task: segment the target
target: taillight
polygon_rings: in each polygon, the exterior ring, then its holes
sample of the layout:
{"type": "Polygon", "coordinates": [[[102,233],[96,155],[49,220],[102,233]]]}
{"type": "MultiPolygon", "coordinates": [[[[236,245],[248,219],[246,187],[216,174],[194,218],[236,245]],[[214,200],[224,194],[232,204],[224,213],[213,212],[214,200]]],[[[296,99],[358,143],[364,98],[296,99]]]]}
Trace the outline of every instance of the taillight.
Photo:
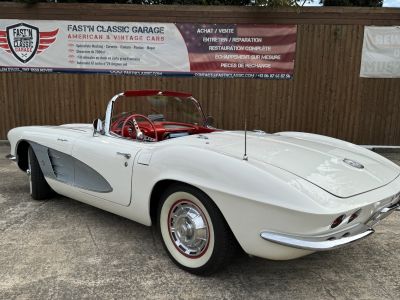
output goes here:
{"type": "Polygon", "coordinates": [[[351,222],[359,216],[361,212],[361,209],[358,210],[351,215],[348,220],[348,224],[349,223],[351,222]]]}
{"type": "Polygon", "coordinates": [[[331,228],[335,228],[340,225],[343,221],[345,219],[346,215],[342,214],[344,215],[341,215],[334,220],[331,225],[331,228]]]}

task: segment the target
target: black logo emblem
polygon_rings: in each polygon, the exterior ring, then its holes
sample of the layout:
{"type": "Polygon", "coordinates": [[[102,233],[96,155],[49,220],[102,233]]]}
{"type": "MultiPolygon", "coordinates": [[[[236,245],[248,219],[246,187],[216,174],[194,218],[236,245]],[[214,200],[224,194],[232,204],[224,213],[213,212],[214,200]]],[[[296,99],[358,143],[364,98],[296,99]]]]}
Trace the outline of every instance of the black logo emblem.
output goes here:
{"type": "Polygon", "coordinates": [[[7,52],[13,54],[15,58],[24,64],[28,62],[37,54],[39,54],[49,47],[53,43],[55,42],[59,29],[48,32],[40,32],[37,27],[24,23],[19,23],[7,27],[5,30],[0,30],[0,47],[7,52]]]}

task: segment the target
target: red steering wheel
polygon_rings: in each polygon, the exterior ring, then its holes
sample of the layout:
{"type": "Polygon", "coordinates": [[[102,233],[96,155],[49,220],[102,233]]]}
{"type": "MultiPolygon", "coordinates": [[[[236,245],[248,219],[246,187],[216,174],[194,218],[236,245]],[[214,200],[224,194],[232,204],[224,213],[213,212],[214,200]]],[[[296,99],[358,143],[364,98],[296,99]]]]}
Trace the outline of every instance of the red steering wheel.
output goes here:
{"type": "Polygon", "coordinates": [[[121,135],[124,137],[130,137],[137,140],[155,142],[157,141],[157,132],[154,123],[147,117],[143,115],[139,114],[132,114],[125,120],[122,126],[121,131],[121,135]],[[151,127],[143,126],[142,123],[140,128],[136,120],[139,116],[141,118],[149,123],[151,127]],[[154,138],[150,136],[154,134],[154,138]]]}

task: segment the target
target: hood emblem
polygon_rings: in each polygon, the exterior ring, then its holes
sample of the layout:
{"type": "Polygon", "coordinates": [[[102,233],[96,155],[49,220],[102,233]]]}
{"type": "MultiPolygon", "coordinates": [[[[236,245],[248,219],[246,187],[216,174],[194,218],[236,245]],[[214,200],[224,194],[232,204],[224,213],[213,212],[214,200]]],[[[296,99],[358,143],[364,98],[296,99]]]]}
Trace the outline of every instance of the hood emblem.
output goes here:
{"type": "Polygon", "coordinates": [[[350,159],[345,158],[344,160],[343,158],[343,162],[352,167],[359,169],[363,169],[364,168],[364,164],[363,166],[362,164],[350,159]]]}

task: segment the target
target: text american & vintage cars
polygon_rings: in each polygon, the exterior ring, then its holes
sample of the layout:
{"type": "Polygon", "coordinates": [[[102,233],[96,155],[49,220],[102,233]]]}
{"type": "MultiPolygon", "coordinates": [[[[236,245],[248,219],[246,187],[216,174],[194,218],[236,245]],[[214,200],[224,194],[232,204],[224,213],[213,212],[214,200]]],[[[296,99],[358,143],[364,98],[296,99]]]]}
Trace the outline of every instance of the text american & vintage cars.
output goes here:
{"type": "Polygon", "coordinates": [[[271,134],[259,131],[223,131],[211,126],[212,117],[206,117],[198,101],[186,93],[152,90],[138,90],[116,94],[108,104],[104,120],[97,119],[91,124],[67,124],[59,126],[31,126],[14,128],[7,133],[11,146],[10,159],[15,160],[19,168],[29,174],[30,193],[33,199],[46,199],[57,193],[130,219],[145,225],[157,227],[163,244],[172,261],[181,268],[195,274],[207,275],[219,270],[228,263],[238,248],[251,255],[274,260],[286,260],[298,258],[315,252],[340,248],[371,235],[374,231],[373,226],[400,207],[400,167],[379,155],[355,144],[320,135],[297,132],[283,132],[271,134]]]}

